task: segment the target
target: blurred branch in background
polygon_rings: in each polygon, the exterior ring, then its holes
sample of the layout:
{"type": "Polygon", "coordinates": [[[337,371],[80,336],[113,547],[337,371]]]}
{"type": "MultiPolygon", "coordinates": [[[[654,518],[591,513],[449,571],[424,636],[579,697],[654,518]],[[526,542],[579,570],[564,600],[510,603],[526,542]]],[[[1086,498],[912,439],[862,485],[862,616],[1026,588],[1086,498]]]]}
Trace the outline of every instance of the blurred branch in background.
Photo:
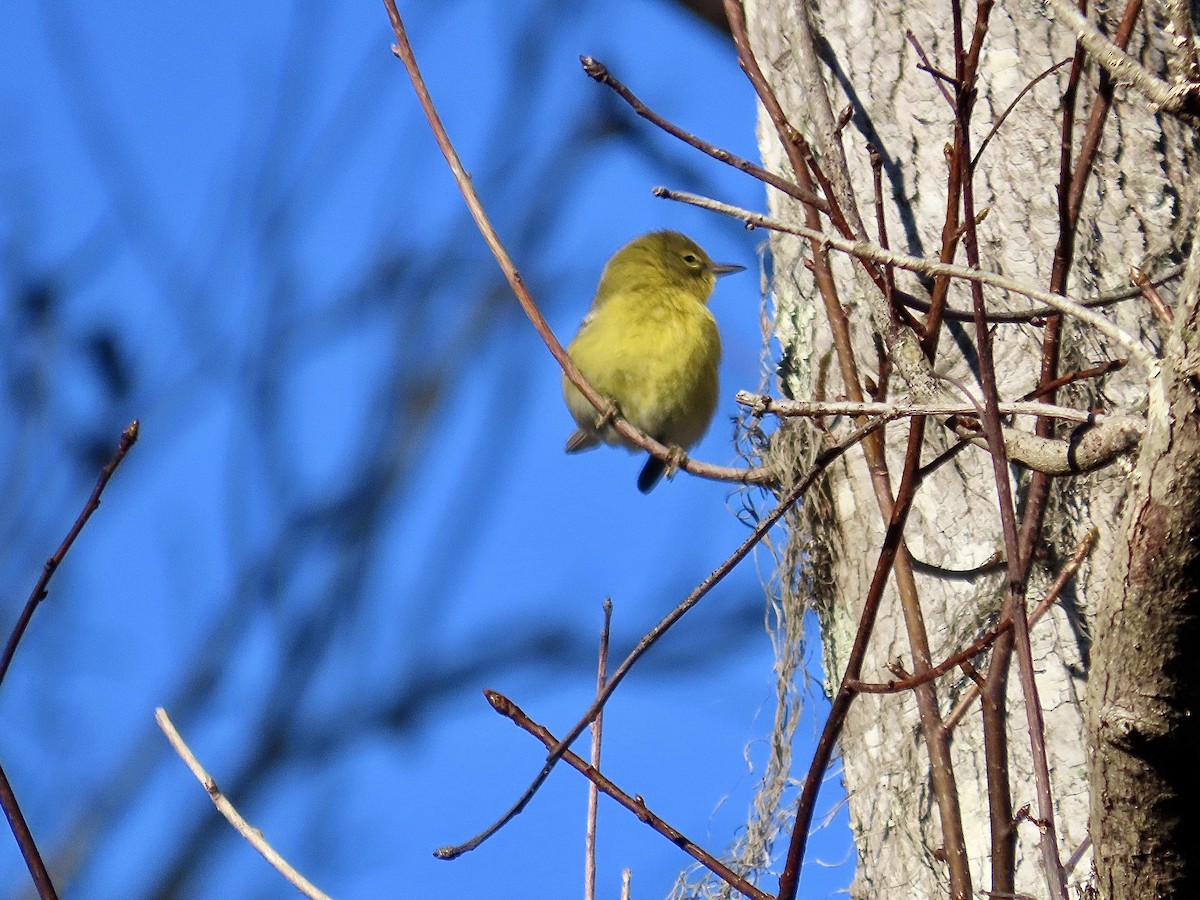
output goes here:
{"type": "MultiPolygon", "coordinates": [[[[50,868],[66,896],[200,896],[228,843],[227,827],[213,816],[162,816],[167,803],[188,795],[145,712],[161,703],[218,764],[228,791],[257,822],[290,774],[350,757],[364,739],[412,740],[486,684],[512,674],[573,670],[592,655],[593,638],[568,607],[558,618],[523,603],[578,597],[591,581],[542,583],[532,599],[498,577],[485,593],[474,570],[497,566],[496,537],[524,527],[493,514],[522,483],[521,442],[535,424],[539,379],[558,376],[530,366],[524,325],[465,213],[427,175],[440,163],[414,107],[401,106],[385,34],[373,8],[358,21],[311,2],[289,3],[277,19],[239,27],[167,15],[113,36],[68,4],[40,4],[32,21],[63,132],[49,177],[38,175],[44,134],[33,127],[11,145],[18,163],[0,169],[0,193],[20,203],[0,220],[2,309],[3,383],[0,537],[8,536],[3,572],[27,571],[72,493],[90,474],[112,423],[143,412],[148,436],[133,498],[105,523],[115,530],[60,576],[64,599],[52,628],[34,631],[6,687],[4,760],[11,776],[24,754],[65,750],[65,720],[98,737],[58,778],[22,792],[50,868]],[[74,476],[38,488],[46,459],[67,454],[78,462],[74,476]],[[144,847],[146,822],[157,823],[157,851],[131,864],[129,847],[144,847]],[[186,63],[164,38],[186,22],[191,38],[186,63]],[[143,104],[181,118],[147,119],[143,104]]],[[[720,194],[703,166],[631,123],[619,104],[578,75],[582,102],[564,103],[555,65],[563,58],[575,77],[581,15],[544,0],[506,13],[486,78],[488,103],[468,99],[472,174],[550,316],[577,317],[598,273],[597,260],[562,248],[563,224],[584,220],[598,259],[626,238],[593,212],[596,174],[613,155],[653,173],[636,190],[665,177],[720,194]]],[[[644,673],[664,677],[735,657],[760,633],[760,612],[745,604],[718,612],[682,646],[664,646],[644,673]]],[[[426,18],[442,77],[485,77],[461,64],[462,22],[478,18],[478,6],[459,1],[426,18]]],[[[649,590],[674,595],[690,574],[665,570],[642,577],[649,590]]],[[[633,644],[642,624],[629,614],[613,643],[633,644]]],[[[320,805],[330,783],[313,774],[307,804],[320,805]]],[[[543,517],[544,496],[528,497],[529,516],[543,517]]],[[[4,868],[9,894],[28,877],[4,868]]],[[[6,94],[39,104],[26,83],[6,94]]]]}

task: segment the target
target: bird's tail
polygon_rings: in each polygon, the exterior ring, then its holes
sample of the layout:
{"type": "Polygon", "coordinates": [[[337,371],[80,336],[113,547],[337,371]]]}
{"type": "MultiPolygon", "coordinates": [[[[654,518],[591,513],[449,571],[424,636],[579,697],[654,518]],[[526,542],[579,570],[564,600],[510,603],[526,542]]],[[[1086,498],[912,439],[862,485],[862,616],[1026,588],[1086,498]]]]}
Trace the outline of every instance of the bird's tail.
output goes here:
{"type": "Polygon", "coordinates": [[[649,493],[659,481],[664,473],[667,466],[666,462],[654,456],[650,456],[644,466],[637,480],[637,488],[644,494],[649,493]]]}

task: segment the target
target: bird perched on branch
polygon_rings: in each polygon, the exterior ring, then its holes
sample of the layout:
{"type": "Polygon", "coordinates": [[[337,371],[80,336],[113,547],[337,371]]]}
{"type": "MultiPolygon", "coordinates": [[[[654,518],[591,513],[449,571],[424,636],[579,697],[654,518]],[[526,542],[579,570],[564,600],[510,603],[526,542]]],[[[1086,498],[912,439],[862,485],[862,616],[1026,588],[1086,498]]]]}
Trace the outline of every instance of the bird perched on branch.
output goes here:
{"type": "MultiPolygon", "coordinates": [[[[615,405],[599,413],[564,375],[563,396],[578,428],[565,443],[568,454],[583,451],[603,443],[639,449],[613,429],[611,421],[618,416],[677,452],[677,457],[700,440],[710,425],[718,399],[718,370],[721,354],[719,331],[707,304],[718,276],[742,270],[744,266],[714,263],[692,239],[675,231],[657,231],[640,236],[617,251],[605,266],[592,304],[567,352],[591,386],[615,405]]],[[[637,481],[640,492],[648,493],[667,469],[679,465],[650,456],[637,481]]]]}

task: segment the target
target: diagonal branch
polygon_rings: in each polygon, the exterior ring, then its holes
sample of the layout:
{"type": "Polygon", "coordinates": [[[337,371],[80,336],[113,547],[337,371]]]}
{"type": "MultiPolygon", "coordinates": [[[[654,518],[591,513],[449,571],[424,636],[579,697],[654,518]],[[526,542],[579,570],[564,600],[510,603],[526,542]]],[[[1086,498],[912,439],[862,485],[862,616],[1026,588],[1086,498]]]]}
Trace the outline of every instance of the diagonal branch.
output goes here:
{"type": "Polygon", "coordinates": [[[56,551],[45,563],[42,574],[35,585],[0,657],[0,682],[2,682],[11,664],[17,648],[37,608],[47,595],[49,582],[92,515],[100,505],[101,496],[113,474],[137,439],[139,431],[139,422],[135,419],[123,432],[116,451],[108,463],[102,470],[92,493],[69,532],[56,551]]]}
{"type": "MultiPolygon", "coordinates": [[[[619,788],[595,767],[570,751],[563,751],[564,761],[587,777],[592,785],[612,798],[642,821],[722,879],[731,887],[753,900],[771,900],[770,896],[750,883],[651,811],[640,796],[631,796],[619,788]]],[[[496,711],[539,740],[549,749],[559,746],[559,742],[548,729],[534,721],[516,704],[498,692],[487,690],[484,695],[496,711]]]]}
{"type": "Polygon", "coordinates": [[[514,805],[495,822],[465,843],[436,850],[434,855],[441,859],[453,859],[476,848],[520,814],[548,777],[562,755],[596,717],[634,664],[676,623],[690,610],[758,545],[770,530],[816,482],[830,465],[848,450],[873,433],[884,423],[884,419],[872,419],[838,443],[820,452],[808,472],[778,499],[776,507],[762,519],[748,538],[677,606],[644,636],[613,673],[586,712],[550,752],[542,769],[514,805]]]}
{"type": "Polygon", "coordinates": [[[1149,100],[1163,111],[1192,118],[1200,117],[1200,84],[1185,82],[1173,86],[1167,82],[1152,75],[1144,66],[1113,43],[1068,0],[1048,0],[1057,18],[1073,31],[1082,45],[1115,80],[1130,84],[1149,100]]]}
{"type": "Polygon", "coordinates": [[[213,778],[204,768],[175,728],[165,710],[160,707],[156,711],[156,719],[160,727],[177,753],[204,788],[217,809],[236,830],[281,874],[303,894],[313,900],[331,900],[328,896],[316,887],[295,869],[268,843],[260,830],[250,825],[221,791],[213,778]]]}
{"type": "Polygon", "coordinates": [[[788,224],[764,215],[687,192],[657,187],[652,190],[655,196],[713,210],[742,220],[748,225],[796,235],[817,241],[829,248],[884,264],[931,276],[946,276],[989,285],[1039,301],[1061,313],[1073,316],[1094,328],[1125,348],[1138,363],[1153,374],[1159,367],[1156,356],[1131,335],[1078,300],[1063,295],[1039,290],[1010,277],[975,267],[933,261],[885,249],[871,242],[847,240],[803,226],[788,224]]]}
{"type": "MultiPolygon", "coordinates": [[[[392,51],[403,63],[435,139],[446,160],[478,229],[497,261],[523,311],[567,377],[598,412],[603,413],[609,408],[609,401],[593,388],[574,364],[539,309],[486,213],[481,200],[444,127],[422,75],[394,0],[384,0],[397,42],[392,51]]],[[[660,459],[674,463],[689,473],[717,479],[762,484],[772,481],[771,473],[761,469],[731,469],[697,462],[685,457],[680,463],[676,461],[677,452],[646,434],[622,418],[616,417],[611,426],[629,441],[660,459]]]]}

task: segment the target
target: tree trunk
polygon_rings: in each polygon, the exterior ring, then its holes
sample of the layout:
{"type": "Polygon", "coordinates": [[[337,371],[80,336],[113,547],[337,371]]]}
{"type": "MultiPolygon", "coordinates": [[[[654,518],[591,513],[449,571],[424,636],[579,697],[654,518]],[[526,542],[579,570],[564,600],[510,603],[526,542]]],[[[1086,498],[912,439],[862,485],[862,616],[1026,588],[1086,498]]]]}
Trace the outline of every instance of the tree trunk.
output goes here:
{"type": "MultiPolygon", "coordinates": [[[[969,45],[978,9],[990,12],[971,124],[973,152],[981,153],[973,180],[982,266],[1046,291],[1052,283],[1056,249],[1067,262],[1066,294],[1084,299],[1128,283],[1131,264],[1152,276],[1179,260],[1194,198],[1188,177],[1196,153],[1192,134],[1119,86],[1085,190],[1073,239],[1061,240],[1058,187],[1068,64],[1033,85],[982,148],[983,140],[1018,94],[1053,65],[1076,54],[1074,33],[1044,15],[1040,3],[964,4],[965,40],[969,45]]],[[[868,143],[882,156],[883,210],[892,248],[934,260],[963,214],[956,203],[949,218],[947,144],[954,140],[955,110],[904,34],[910,30],[935,70],[955,73],[950,3],[921,0],[823,0],[808,7],[784,0],[745,0],[751,46],[792,125],[806,137],[845,205],[858,210],[866,238],[878,240],[868,143]],[[835,135],[835,121],[847,106],[850,121],[835,135]]],[[[950,896],[950,877],[943,849],[944,828],[963,829],[973,889],[1046,896],[1038,824],[1016,814],[1012,884],[993,880],[993,864],[1006,867],[996,808],[1037,811],[1033,757],[1014,660],[1011,678],[994,673],[994,700],[1007,702],[1007,728],[986,751],[978,700],[954,728],[947,745],[957,803],[936,792],[928,732],[921,725],[918,702],[931,702],[944,721],[974,682],[954,672],[934,682],[924,701],[913,693],[857,695],[840,739],[858,866],[853,897],[950,896]],[[985,777],[989,755],[1008,766],[1007,798],[985,777]]],[[[1072,884],[1090,884],[1088,755],[1083,704],[1094,638],[1093,619],[1105,590],[1123,583],[1122,561],[1148,550],[1132,538],[1145,523],[1123,517],[1135,462],[1128,455],[1098,470],[1053,480],[1029,578],[1029,604],[1038,601],[1085,535],[1096,529],[1094,549],[1058,603],[1030,631],[1047,747],[1059,848],[1072,884]]],[[[997,619],[1008,587],[1003,568],[988,575],[970,571],[1005,555],[991,461],[988,451],[973,446],[929,474],[916,493],[892,582],[880,609],[861,677],[886,682],[895,659],[909,672],[920,668],[922,631],[933,663],[971,643],[997,619]],[[905,618],[894,586],[911,567],[922,616],[905,618]]],[[[772,238],[776,336],[784,348],[780,376],[784,394],[797,399],[851,398],[885,384],[888,398],[923,399],[930,386],[906,382],[902,363],[889,372],[876,336],[885,330],[867,295],[876,289],[847,258],[829,254],[839,301],[846,308],[858,370],[848,369],[835,351],[826,309],[807,264],[813,247],[801,238],[775,233],[772,238]]],[[[900,478],[910,426],[898,421],[887,426],[884,452],[888,473],[872,472],[861,451],[848,454],[828,478],[828,504],[808,503],[806,522],[791,538],[808,546],[824,576],[813,602],[820,617],[828,690],[838,686],[881,545],[888,503],[900,478]]],[[[993,327],[999,396],[1013,401],[1038,387],[1046,325],[1038,322],[993,327]]],[[[1144,414],[1148,372],[1131,366],[1060,390],[1055,401],[1078,408],[1144,414]]],[[[937,347],[934,369],[981,400],[975,328],[952,322],[937,347]]],[[[1090,327],[1066,319],[1057,370],[1070,373],[1128,354],[1090,327]]],[[[1153,16],[1143,13],[1128,51],[1154,72],[1163,72],[1171,38],[1153,16]]],[[[1108,308],[1109,319],[1154,348],[1160,343],[1159,324],[1140,297],[1108,308]]],[[[1096,67],[1087,64],[1074,105],[1073,159],[1098,90],[1096,67]]],[[[758,140],[768,169],[793,177],[774,124],[764,112],[758,140]]],[[[923,465],[956,442],[955,434],[934,419],[925,426],[923,465]]],[[[798,226],[806,222],[802,204],[771,188],[770,215],[798,226]]],[[[1028,300],[985,287],[988,311],[1028,308],[1028,300]]],[[[929,296],[930,282],[897,270],[897,286],[919,298],[929,296]]],[[[1032,477],[1013,468],[1018,518],[1025,510],[1032,477]]],[[[970,311],[972,298],[964,281],[950,285],[950,307],[970,311]]],[[[1195,459],[1186,459],[1176,488],[1196,497],[1195,459]]],[[[1194,517],[1172,520],[1177,541],[1195,540],[1194,517]]],[[[1149,612],[1138,583],[1130,583],[1131,606],[1149,612]]],[[[957,386],[937,384],[938,392],[961,401],[957,386]]],[[[1138,490],[1154,482],[1142,459],[1138,490]]],[[[1195,418],[1180,436],[1195,447],[1195,418]]],[[[1115,32],[1119,8],[1105,20],[1104,31],[1115,32]]],[[[1177,290],[1174,283],[1159,288],[1170,304],[1177,290]]],[[[1195,384],[1182,378],[1175,385],[1185,397],[1195,384]]],[[[1147,573],[1148,584],[1173,573],[1147,573]]]]}
{"type": "Polygon", "coordinates": [[[1097,636],[1088,687],[1088,723],[1095,751],[1091,763],[1092,832],[1102,897],[1200,897],[1200,654],[1200,498],[1200,255],[1194,246],[1177,322],[1167,343],[1163,374],[1153,388],[1148,431],[1142,446],[1123,522],[1123,540],[1116,544],[1093,626],[1097,636]]]}

